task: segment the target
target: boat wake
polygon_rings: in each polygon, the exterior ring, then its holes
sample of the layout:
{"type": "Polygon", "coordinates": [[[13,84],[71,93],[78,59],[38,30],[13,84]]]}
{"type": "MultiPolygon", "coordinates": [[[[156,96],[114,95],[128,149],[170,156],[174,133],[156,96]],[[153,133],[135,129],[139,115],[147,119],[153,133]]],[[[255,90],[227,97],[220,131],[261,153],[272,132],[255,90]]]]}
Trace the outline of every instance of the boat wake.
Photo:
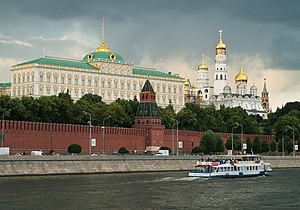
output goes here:
{"type": "Polygon", "coordinates": [[[127,184],[130,183],[149,183],[166,182],[183,182],[200,181],[205,181],[211,179],[209,178],[193,177],[164,177],[165,178],[160,178],[153,180],[136,181],[131,182],[127,182],[127,184]]]}
{"type": "Polygon", "coordinates": [[[207,178],[203,179],[205,178],[193,177],[183,177],[179,178],[175,177],[165,177],[163,178],[158,179],[151,181],[154,182],[164,182],[173,181],[171,182],[178,181],[180,182],[184,181],[188,182],[193,181],[201,181],[208,180],[207,178]]]}

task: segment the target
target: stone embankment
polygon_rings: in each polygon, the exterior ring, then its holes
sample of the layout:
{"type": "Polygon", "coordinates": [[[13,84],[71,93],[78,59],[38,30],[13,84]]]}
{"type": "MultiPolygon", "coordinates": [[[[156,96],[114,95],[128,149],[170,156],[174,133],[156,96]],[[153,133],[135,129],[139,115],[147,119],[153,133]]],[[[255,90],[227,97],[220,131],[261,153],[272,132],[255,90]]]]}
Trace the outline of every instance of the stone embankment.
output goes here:
{"type": "MultiPolygon", "coordinates": [[[[46,175],[69,174],[79,174],[102,173],[141,172],[179,171],[185,171],[192,170],[195,162],[203,157],[191,156],[168,157],[148,156],[96,156],[94,157],[81,155],[83,156],[4,156],[0,156],[0,176],[12,176],[35,175],[46,175]]],[[[293,157],[289,156],[283,157],[264,156],[262,159],[266,162],[271,163],[273,168],[291,168],[295,167],[300,168],[300,156],[293,157]]]]}

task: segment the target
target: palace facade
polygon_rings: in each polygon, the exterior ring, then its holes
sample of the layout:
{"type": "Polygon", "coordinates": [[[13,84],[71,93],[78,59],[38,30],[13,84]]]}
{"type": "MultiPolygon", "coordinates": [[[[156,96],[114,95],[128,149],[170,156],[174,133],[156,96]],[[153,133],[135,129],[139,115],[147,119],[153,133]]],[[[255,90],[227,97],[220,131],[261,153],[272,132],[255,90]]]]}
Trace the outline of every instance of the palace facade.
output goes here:
{"type": "Polygon", "coordinates": [[[19,97],[30,96],[35,97],[57,95],[62,92],[68,92],[75,101],[79,99],[85,94],[90,93],[100,95],[105,103],[110,103],[119,98],[128,100],[136,98],[139,100],[139,94],[147,77],[151,82],[154,90],[157,94],[156,96],[157,104],[162,107],[172,104],[176,112],[184,107],[184,79],[176,75],[170,73],[165,73],[152,68],[148,68],[136,66],[124,59],[120,54],[113,52],[107,47],[103,38],[100,46],[96,50],[85,55],[82,60],[78,60],[44,56],[40,58],[15,65],[11,69],[11,97],[19,97]]]}

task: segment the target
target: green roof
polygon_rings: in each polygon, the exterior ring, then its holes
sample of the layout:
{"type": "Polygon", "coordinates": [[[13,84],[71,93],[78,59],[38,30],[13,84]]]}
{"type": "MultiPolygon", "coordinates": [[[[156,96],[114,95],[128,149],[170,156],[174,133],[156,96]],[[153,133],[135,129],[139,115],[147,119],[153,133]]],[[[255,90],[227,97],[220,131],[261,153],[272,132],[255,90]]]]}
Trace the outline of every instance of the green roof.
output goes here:
{"type": "Polygon", "coordinates": [[[133,68],[132,74],[133,72],[133,74],[144,75],[151,76],[162,77],[175,78],[182,79],[181,77],[166,73],[155,70],[146,69],[138,68],[133,68]]]}
{"type": "Polygon", "coordinates": [[[11,86],[11,83],[0,83],[0,87],[7,87],[11,86]]]}
{"type": "Polygon", "coordinates": [[[149,80],[147,79],[141,91],[142,92],[147,92],[154,93],[154,91],[151,84],[149,80]]]}
{"type": "Polygon", "coordinates": [[[139,105],[136,114],[135,118],[143,118],[147,117],[152,118],[159,118],[160,116],[158,109],[157,103],[155,102],[146,102],[144,103],[139,103],[139,105]]]}
{"type": "Polygon", "coordinates": [[[63,66],[79,68],[90,69],[97,69],[97,68],[85,62],[79,61],[75,61],[64,59],[59,59],[47,57],[44,57],[40,58],[30,61],[15,65],[16,66],[24,65],[29,64],[43,64],[52,65],[63,66]]]}
{"type": "Polygon", "coordinates": [[[88,53],[88,54],[84,56],[83,61],[99,61],[97,60],[104,61],[118,61],[122,63],[124,63],[125,62],[123,58],[122,58],[120,54],[113,52],[91,52],[93,53],[88,53]],[[115,56],[114,59],[111,59],[112,54],[113,55],[115,56]],[[90,54],[91,55],[93,56],[89,59],[88,59],[90,54]]]}

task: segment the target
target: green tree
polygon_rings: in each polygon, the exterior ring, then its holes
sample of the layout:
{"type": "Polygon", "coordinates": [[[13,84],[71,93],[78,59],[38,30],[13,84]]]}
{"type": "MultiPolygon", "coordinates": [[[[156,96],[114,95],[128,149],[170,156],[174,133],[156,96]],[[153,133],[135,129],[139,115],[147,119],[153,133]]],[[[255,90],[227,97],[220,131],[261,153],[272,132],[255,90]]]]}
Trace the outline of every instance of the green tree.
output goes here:
{"type": "Polygon", "coordinates": [[[175,118],[175,114],[176,115],[172,105],[169,105],[165,108],[163,108],[159,107],[158,110],[161,117],[161,123],[165,125],[166,129],[172,129],[170,128],[174,127],[175,123],[173,119],[175,118]]]}
{"type": "Polygon", "coordinates": [[[24,119],[26,121],[32,121],[36,122],[40,121],[40,116],[36,113],[39,113],[39,108],[40,108],[38,103],[38,99],[36,99],[32,97],[23,97],[22,100],[22,102],[25,107],[27,111],[27,113],[24,119]]]}
{"type": "Polygon", "coordinates": [[[268,142],[266,141],[262,141],[261,144],[261,151],[262,153],[266,153],[270,151],[270,146],[268,142]]]}
{"type": "Polygon", "coordinates": [[[191,154],[198,154],[202,153],[202,151],[200,147],[198,145],[196,148],[195,146],[192,150],[191,154]]]}
{"type": "Polygon", "coordinates": [[[20,121],[24,121],[27,115],[28,117],[27,111],[21,100],[17,98],[13,98],[8,102],[8,106],[10,111],[10,115],[12,118],[12,120],[20,121]]]}
{"type": "MultiPolygon", "coordinates": [[[[233,136],[233,146],[234,148],[232,149],[237,150],[241,150],[241,140],[238,136],[234,135],[233,136]]],[[[232,138],[230,138],[232,137],[228,138],[225,144],[225,146],[227,150],[231,150],[232,148],[232,138]]]]}
{"type": "Polygon", "coordinates": [[[273,153],[274,152],[277,150],[277,145],[275,141],[272,141],[270,144],[270,149],[273,153]]]}
{"type": "Polygon", "coordinates": [[[203,137],[200,143],[200,147],[202,151],[206,154],[215,153],[224,152],[224,145],[223,140],[222,140],[220,135],[213,132],[214,131],[209,130],[205,132],[203,137]]]}
{"type": "Polygon", "coordinates": [[[132,124],[131,119],[128,113],[126,113],[124,107],[119,104],[120,103],[113,102],[108,106],[107,113],[104,113],[108,116],[112,116],[107,120],[107,124],[111,126],[120,127],[131,127],[132,124]]]}
{"type": "Polygon", "coordinates": [[[73,101],[68,93],[59,93],[59,95],[57,96],[51,96],[50,99],[52,99],[54,102],[55,103],[53,117],[53,122],[65,124],[72,123],[72,124],[76,122],[74,113],[74,105],[73,101]]]}
{"type": "MultiPolygon", "coordinates": [[[[287,129],[291,127],[294,128],[296,135],[300,129],[300,119],[299,119],[295,116],[285,115],[280,117],[279,117],[277,121],[274,125],[274,131],[277,139],[283,138],[281,137],[283,136],[281,135],[286,134],[287,129]]],[[[291,135],[292,132],[289,132],[288,135],[291,135]]]]}
{"type": "Polygon", "coordinates": [[[81,147],[79,144],[71,144],[68,148],[68,153],[74,153],[78,154],[81,153],[82,148],[81,147]]]}
{"type": "Polygon", "coordinates": [[[126,127],[130,127],[131,125],[134,121],[135,116],[138,108],[139,103],[136,99],[135,97],[135,100],[129,100],[121,99],[117,99],[115,102],[123,107],[125,112],[129,115],[130,119],[130,124],[126,127]]]}
{"type": "Polygon", "coordinates": [[[258,136],[256,136],[253,141],[253,152],[254,154],[258,154],[261,153],[262,148],[261,150],[261,144],[260,140],[258,136]]]}
{"type": "Polygon", "coordinates": [[[118,153],[123,154],[128,154],[129,152],[125,147],[121,147],[118,151],[118,153]]]}
{"type": "Polygon", "coordinates": [[[197,118],[196,114],[191,111],[192,110],[186,109],[185,108],[180,111],[179,112],[176,116],[176,118],[179,122],[179,126],[181,130],[195,130],[194,125],[197,124],[197,118]]]}

